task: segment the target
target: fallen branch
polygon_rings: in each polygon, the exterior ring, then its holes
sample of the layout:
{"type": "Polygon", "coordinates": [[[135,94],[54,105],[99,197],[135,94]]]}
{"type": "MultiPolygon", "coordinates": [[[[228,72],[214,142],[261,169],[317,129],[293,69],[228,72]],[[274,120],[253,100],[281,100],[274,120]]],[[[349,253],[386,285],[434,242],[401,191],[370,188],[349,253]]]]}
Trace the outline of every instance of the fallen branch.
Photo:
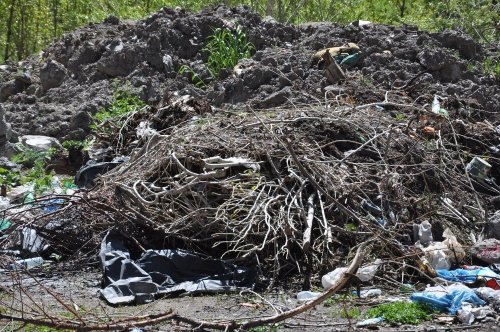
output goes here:
{"type": "Polygon", "coordinates": [[[208,328],[227,331],[229,330],[246,329],[270,324],[274,324],[285,320],[307,311],[313,308],[321,303],[343,288],[356,273],[364,258],[364,250],[368,243],[367,241],[360,244],[358,248],[355,256],[347,270],[342,275],[335,284],[334,284],[317,298],[300,306],[285,312],[272,316],[254,320],[249,320],[242,322],[231,321],[223,322],[217,322],[199,321],[178,315],[176,315],[171,319],[176,321],[186,323],[198,329],[208,328]]]}

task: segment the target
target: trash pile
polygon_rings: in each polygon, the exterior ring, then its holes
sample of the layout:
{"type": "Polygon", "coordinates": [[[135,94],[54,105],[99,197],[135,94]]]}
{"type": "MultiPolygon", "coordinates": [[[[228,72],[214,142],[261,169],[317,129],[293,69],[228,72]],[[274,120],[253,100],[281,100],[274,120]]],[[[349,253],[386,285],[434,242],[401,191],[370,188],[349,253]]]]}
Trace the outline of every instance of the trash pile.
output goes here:
{"type": "MultiPolygon", "coordinates": [[[[269,18],[262,19],[244,7],[233,9],[222,6],[194,14],[167,8],[139,22],[121,22],[114,17],[71,33],[48,47],[40,57],[0,67],[0,115],[4,112],[14,131],[0,126],[0,143],[15,147],[16,133],[54,136],[62,140],[81,140],[91,133],[90,160],[76,173],[75,182],[80,189],[73,193],[62,193],[3,208],[0,226],[0,252],[14,269],[14,261],[30,269],[46,260],[71,260],[76,266],[84,260],[95,260],[98,252],[103,273],[101,296],[112,304],[149,302],[161,296],[282,285],[291,280],[304,286],[297,299],[307,302],[321,295],[310,290],[320,283],[327,290],[346,274],[346,265],[359,245],[369,243],[364,265],[351,279],[359,298],[385,298],[381,286],[409,290],[413,295],[398,298],[428,304],[434,309],[457,317],[464,323],[498,318],[500,299],[500,117],[499,81],[466,64],[477,63],[491,52],[468,37],[452,31],[428,34],[409,26],[391,27],[368,22],[344,26],[322,23],[294,26],[282,25],[269,18]],[[221,73],[219,79],[209,76],[203,46],[213,28],[243,28],[256,48],[256,54],[221,73]],[[110,105],[114,82],[125,82],[148,106],[129,112],[108,136],[92,135],[93,114],[110,105]],[[177,70],[188,64],[206,84],[202,89],[177,70]],[[26,242],[33,250],[27,255],[26,242]]],[[[59,146],[48,138],[24,136],[23,145],[59,146]]],[[[383,316],[364,323],[369,326],[383,323],[383,316]]]]}

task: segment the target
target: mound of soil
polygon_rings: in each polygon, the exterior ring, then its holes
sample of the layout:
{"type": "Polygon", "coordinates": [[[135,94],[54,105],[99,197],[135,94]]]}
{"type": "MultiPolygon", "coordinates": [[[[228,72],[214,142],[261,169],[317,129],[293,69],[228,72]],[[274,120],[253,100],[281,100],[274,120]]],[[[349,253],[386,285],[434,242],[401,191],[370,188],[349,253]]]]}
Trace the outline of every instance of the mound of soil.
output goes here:
{"type": "Polygon", "coordinates": [[[123,21],[111,16],[99,24],[92,24],[67,34],[54,42],[40,54],[33,56],[18,64],[8,63],[0,67],[0,99],[8,121],[19,134],[38,134],[52,136],[64,140],[84,138],[89,132],[90,116],[110,104],[113,91],[117,85],[130,84],[130,89],[151,105],[159,103],[164,95],[171,93],[188,94],[207,101],[213,106],[226,109],[237,103],[261,109],[287,104],[294,105],[324,100],[326,92],[339,96],[348,97],[358,104],[383,101],[386,90],[402,89],[415,105],[431,104],[434,93],[447,98],[443,106],[452,114],[464,119],[488,120],[497,126],[500,106],[500,89],[497,81],[476,69],[488,51],[469,37],[454,31],[435,33],[421,31],[411,26],[394,27],[378,24],[343,26],[331,23],[313,23],[296,26],[280,24],[270,18],[263,18],[246,7],[231,8],[221,6],[196,13],[166,8],[140,21],[123,21]],[[215,28],[234,28],[240,25],[257,49],[252,58],[241,60],[236,71],[228,70],[220,74],[222,79],[212,80],[205,64],[208,54],[203,48],[215,28]],[[312,54],[323,48],[341,45],[348,42],[358,43],[363,55],[357,64],[347,69],[348,75],[347,82],[331,86],[327,81],[322,68],[312,60],[312,54]],[[206,83],[206,88],[199,89],[177,71],[183,65],[190,65],[206,83]]]}

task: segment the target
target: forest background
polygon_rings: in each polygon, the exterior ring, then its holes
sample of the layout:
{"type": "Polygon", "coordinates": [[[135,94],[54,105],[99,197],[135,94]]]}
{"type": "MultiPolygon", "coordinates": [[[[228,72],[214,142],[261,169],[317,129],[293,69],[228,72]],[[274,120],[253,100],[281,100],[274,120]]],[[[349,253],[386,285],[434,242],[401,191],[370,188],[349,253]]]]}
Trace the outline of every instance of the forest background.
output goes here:
{"type": "Polygon", "coordinates": [[[185,8],[191,10],[198,10],[205,6],[223,4],[230,6],[245,4],[261,14],[273,16],[277,20],[284,23],[299,23],[317,21],[331,21],[339,23],[348,23],[359,19],[396,25],[403,24],[411,24],[423,29],[433,31],[445,29],[457,29],[466,32],[479,41],[498,49],[500,30],[500,6],[497,0],[321,0],[229,0],[223,1],[201,0],[37,0],[0,0],[0,64],[7,60],[19,60],[44,48],[55,38],[60,37],[63,33],[92,22],[99,22],[109,15],[113,15],[123,19],[136,19],[144,17],[165,6],[185,8]]]}

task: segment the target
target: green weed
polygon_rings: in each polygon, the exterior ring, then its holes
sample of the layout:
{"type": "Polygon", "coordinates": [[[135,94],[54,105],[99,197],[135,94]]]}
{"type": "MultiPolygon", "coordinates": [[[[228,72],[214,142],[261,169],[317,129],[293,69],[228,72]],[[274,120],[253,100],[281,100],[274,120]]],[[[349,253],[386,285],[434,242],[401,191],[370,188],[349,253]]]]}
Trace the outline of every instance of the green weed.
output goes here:
{"type": "Polygon", "coordinates": [[[3,168],[0,167],[0,186],[10,187],[16,185],[20,183],[21,179],[19,172],[15,171],[13,171],[3,168]]]}
{"type": "Polygon", "coordinates": [[[90,144],[88,143],[91,141],[87,140],[80,141],[78,140],[67,140],[62,143],[63,148],[67,150],[73,149],[80,150],[88,150],[90,144]]]}
{"type": "Polygon", "coordinates": [[[355,307],[351,307],[353,308],[342,308],[340,311],[340,316],[341,318],[350,319],[355,319],[361,316],[361,312],[359,308],[355,307]]]}
{"type": "Polygon", "coordinates": [[[195,84],[195,86],[202,88],[205,88],[206,86],[205,82],[201,79],[198,75],[191,67],[186,65],[182,65],[179,69],[179,71],[178,71],[180,75],[185,75],[183,74],[188,73],[190,76],[191,82],[195,84]]]}
{"type": "Polygon", "coordinates": [[[212,35],[208,37],[208,42],[206,46],[203,50],[209,52],[209,56],[207,61],[207,65],[213,77],[218,77],[221,70],[233,68],[237,64],[240,59],[249,58],[255,49],[254,45],[248,41],[246,34],[242,31],[240,27],[237,27],[235,33],[233,33],[228,29],[223,29],[217,28],[212,35]]]}
{"type": "Polygon", "coordinates": [[[396,121],[400,122],[405,120],[406,117],[405,116],[403,113],[397,113],[395,116],[396,121]]]}
{"type": "Polygon", "coordinates": [[[123,123],[123,117],[133,112],[139,111],[145,104],[138,96],[133,94],[126,88],[117,89],[113,95],[113,103],[109,107],[102,110],[93,115],[93,123],[89,126],[95,133],[106,134],[111,133],[113,128],[120,127],[123,123]]]}
{"type": "Polygon", "coordinates": [[[261,326],[249,329],[248,331],[257,332],[278,332],[281,325],[279,324],[270,324],[272,325],[261,326]]]}
{"type": "Polygon", "coordinates": [[[46,151],[37,151],[32,149],[26,148],[23,151],[13,156],[11,160],[16,163],[21,164],[26,167],[33,167],[37,163],[45,163],[50,161],[51,157],[55,154],[56,150],[55,148],[51,148],[46,151]]]}
{"type": "Polygon", "coordinates": [[[496,61],[489,58],[488,58],[484,60],[483,65],[483,70],[485,74],[492,76],[498,79],[500,79],[500,61],[496,61]]]}
{"type": "Polygon", "coordinates": [[[426,306],[421,303],[397,301],[392,303],[382,304],[367,311],[367,315],[369,318],[382,317],[389,323],[409,324],[416,325],[424,321],[430,320],[430,314],[431,310],[426,306]]]}
{"type": "Polygon", "coordinates": [[[45,163],[39,161],[32,167],[23,174],[22,178],[22,182],[26,184],[27,183],[32,183],[34,187],[34,191],[36,195],[42,194],[44,192],[51,189],[52,187],[54,176],[55,175],[54,171],[47,172],[45,169],[45,163]]]}

